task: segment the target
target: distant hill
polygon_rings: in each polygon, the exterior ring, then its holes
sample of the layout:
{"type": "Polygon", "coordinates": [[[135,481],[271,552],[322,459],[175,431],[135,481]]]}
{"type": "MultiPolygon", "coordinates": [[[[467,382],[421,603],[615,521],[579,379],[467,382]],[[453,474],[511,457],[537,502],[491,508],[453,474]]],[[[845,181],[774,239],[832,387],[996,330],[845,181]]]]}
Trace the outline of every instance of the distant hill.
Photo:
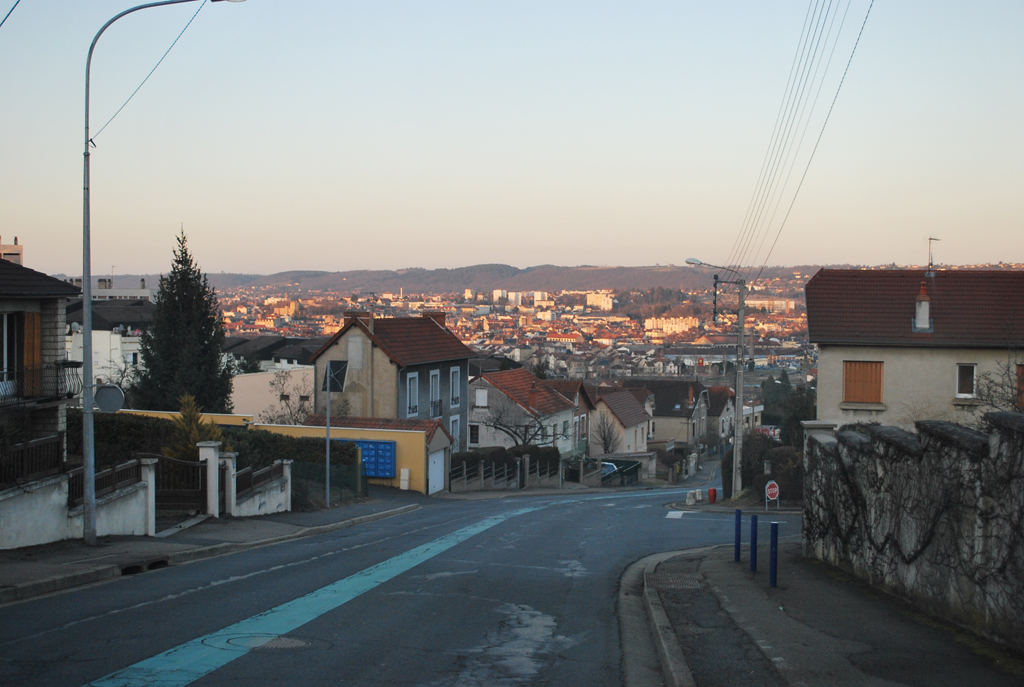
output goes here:
{"type": "MultiPolygon", "coordinates": [[[[307,271],[290,271],[267,275],[227,273],[207,273],[210,282],[218,291],[242,287],[366,293],[398,292],[403,289],[406,294],[425,293],[457,293],[469,288],[479,292],[500,289],[515,291],[538,291],[557,292],[565,290],[680,288],[687,290],[702,290],[710,287],[711,275],[720,270],[682,266],[569,266],[543,265],[522,269],[502,264],[483,264],[451,269],[362,270],[341,272],[307,271]]],[[[160,275],[114,275],[114,288],[138,288],[142,278],[151,289],[159,284],[160,275]]],[[[819,266],[767,267],[761,278],[792,277],[794,272],[809,275],[817,271],[819,266]]],[[[731,275],[721,272],[723,279],[731,275]]]]}

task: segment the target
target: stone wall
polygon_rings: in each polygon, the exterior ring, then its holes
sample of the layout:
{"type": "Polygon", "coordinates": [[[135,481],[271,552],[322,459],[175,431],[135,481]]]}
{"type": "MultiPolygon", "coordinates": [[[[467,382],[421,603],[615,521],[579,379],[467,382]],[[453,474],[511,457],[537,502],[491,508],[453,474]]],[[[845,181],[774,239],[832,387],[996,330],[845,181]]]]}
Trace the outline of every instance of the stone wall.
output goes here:
{"type": "Polygon", "coordinates": [[[992,413],[986,415],[988,435],[949,422],[927,421],[916,423],[916,433],[881,425],[845,425],[833,437],[825,426],[806,427],[803,541],[806,554],[837,565],[874,584],[906,598],[926,610],[1024,650],[1024,414],[992,413]]]}

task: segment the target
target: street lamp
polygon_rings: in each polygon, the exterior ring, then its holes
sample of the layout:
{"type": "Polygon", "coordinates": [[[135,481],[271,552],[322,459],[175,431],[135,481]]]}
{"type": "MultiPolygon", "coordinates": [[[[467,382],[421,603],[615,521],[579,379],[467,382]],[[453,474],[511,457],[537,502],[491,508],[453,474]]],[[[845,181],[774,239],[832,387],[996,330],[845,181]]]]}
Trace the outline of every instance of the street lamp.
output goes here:
{"type": "Polygon", "coordinates": [[[695,266],[705,266],[727,271],[736,275],[737,279],[733,280],[719,280],[718,275],[714,275],[717,289],[717,283],[737,284],[739,288],[739,299],[737,325],[737,335],[736,393],[738,402],[739,421],[734,424],[733,476],[733,496],[738,495],[742,488],[742,475],[741,471],[744,416],[744,404],[743,400],[744,392],[743,380],[745,361],[744,329],[745,303],[745,281],[739,273],[729,268],[709,264],[695,258],[687,258],[685,263],[695,266]]]}
{"type": "MultiPolygon", "coordinates": [[[[90,73],[92,56],[98,40],[108,27],[121,18],[134,12],[148,8],[192,2],[197,0],[163,0],[133,7],[118,14],[104,24],[95,36],[88,51],[85,78],[84,175],[83,192],[83,273],[82,278],[83,294],[83,390],[82,394],[83,434],[84,523],[83,536],[85,543],[90,546],[96,546],[95,489],[94,410],[92,332],[90,215],[90,148],[92,144],[89,133],[90,73]]],[[[241,2],[245,0],[226,0],[232,2],[241,2]]],[[[211,0],[218,3],[225,0],[211,0]]]]}

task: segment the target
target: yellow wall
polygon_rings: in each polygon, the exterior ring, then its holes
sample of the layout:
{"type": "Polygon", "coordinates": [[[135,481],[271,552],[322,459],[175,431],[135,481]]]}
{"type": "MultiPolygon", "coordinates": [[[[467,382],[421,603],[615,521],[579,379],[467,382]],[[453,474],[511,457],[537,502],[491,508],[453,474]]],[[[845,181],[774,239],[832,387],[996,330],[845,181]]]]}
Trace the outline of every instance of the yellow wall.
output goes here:
{"type": "MultiPolygon", "coordinates": [[[[415,431],[338,428],[331,427],[331,439],[342,439],[376,441],[396,441],[396,477],[392,479],[368,478],[369,483],[399,488],[402,468],[410,470],[410,490],[427,494],[427,457],[425,432],[415,431]]],[[[288,436],[326,438],[326,427],[254,424],[250,428],[268,431],[288,436]]],[[[435,445],[437,442],[437,435],[445,436],[438,431],[435,435],[435,445]]]]}
{"type": "MultiPolygon", "coordinates": [[[[349,415],[360,417],[398,418],[398,368],[381,349],[374,345],[361,329],[353,327],[317,359],[315,379],[323,381],[325,375],[327,362],[331,360],[344,360],[350,362],[346,373],[345,392],[332,394],[332,405],[344,397],[350,404],[349,415]]],[[[314,384],[316,413],[326,413],[326,395],[318,384],[314,384]]]]}
{"type": "MultiPolygon", "coordinates": [[[[222,414],[212,413],[203,413],[201,416],[203,420],[212,420],[216,425],[233,426],[245,426],[253,422],[254,417],[250,415],[222,414]]],[[[120,410],[119,413],[130,414],[170,420],[174,420],[181,414],[176,411],[157,411],[135,410],[120,410]]]]}

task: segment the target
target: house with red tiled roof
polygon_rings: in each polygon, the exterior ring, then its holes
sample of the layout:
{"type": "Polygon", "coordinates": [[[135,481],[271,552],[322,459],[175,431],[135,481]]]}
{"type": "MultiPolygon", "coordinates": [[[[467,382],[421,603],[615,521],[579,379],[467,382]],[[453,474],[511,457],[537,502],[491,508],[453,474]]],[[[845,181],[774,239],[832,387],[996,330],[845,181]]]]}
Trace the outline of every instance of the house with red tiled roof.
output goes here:
{"type": "Polygon", "coordinates": [[[590,441],[590,452],[592,456],[620,453],[646,452],[651,418],[634,394],[627,390],[610,390],[604,389],[598,399],[591,424],[590,441]]]}
{"type": "Polygon", "coordinates": [[[622,381],[623,387],[640,388],[654,396],[651,429],[651,444],[670,451],[674,448],[699,449],[698,444],[703,444],[708,431],[708,391],[700,382],[680,380],[650,379],[628,379],[622,381]]]}
{"type": "Polygon", "coordinates": [[[554,387],[523,367],[504,371],[486,372],[470,381],[469,447],[498,446],[508,447],[519,445],[553,446],[567,458],[573,451],[575,401],[566,397],[554,387]]]}
{"type": "Polygon", "coordinates": [[[574,458],[584,457],[590,454],[588,445],[591,414],[596,406],[596,396],[592,391],[582,380],[564,379],[557,380],[544,380],[545,385],[555,390],[574,404],[572,432],[573,452],[574,458]]]}
{"type": "Polygon", "coordinates": [[[314,411],[319,414],[326,414],[327,394],[323,385],[328,362],[334,361],[341,370],[343,392],[332,392],[332,405],[336,410],[347,403],[348,416],[361,417],[424,420],[440,420],[453,438],[456,450],[466,442],[468,360],[476,354],[445,327],[445,313],[424,312],[421,317],[376,318],[369,312],[347,311],[342,326],[311,358],[316,370],[314,390],[314,411]]]}
{"type": "Polygon", "coordinates": [[[874,421],[907,426],[920,419],[970,420],[988,409],[985,390],[988,380],[1024,381],[1024,360],[1018,352],[1024,347],[1024,271],[997,270],[871,270],[821,269],[806,284],[809,340],[818,346],[817,419],[839,423],[874,421]]]}

